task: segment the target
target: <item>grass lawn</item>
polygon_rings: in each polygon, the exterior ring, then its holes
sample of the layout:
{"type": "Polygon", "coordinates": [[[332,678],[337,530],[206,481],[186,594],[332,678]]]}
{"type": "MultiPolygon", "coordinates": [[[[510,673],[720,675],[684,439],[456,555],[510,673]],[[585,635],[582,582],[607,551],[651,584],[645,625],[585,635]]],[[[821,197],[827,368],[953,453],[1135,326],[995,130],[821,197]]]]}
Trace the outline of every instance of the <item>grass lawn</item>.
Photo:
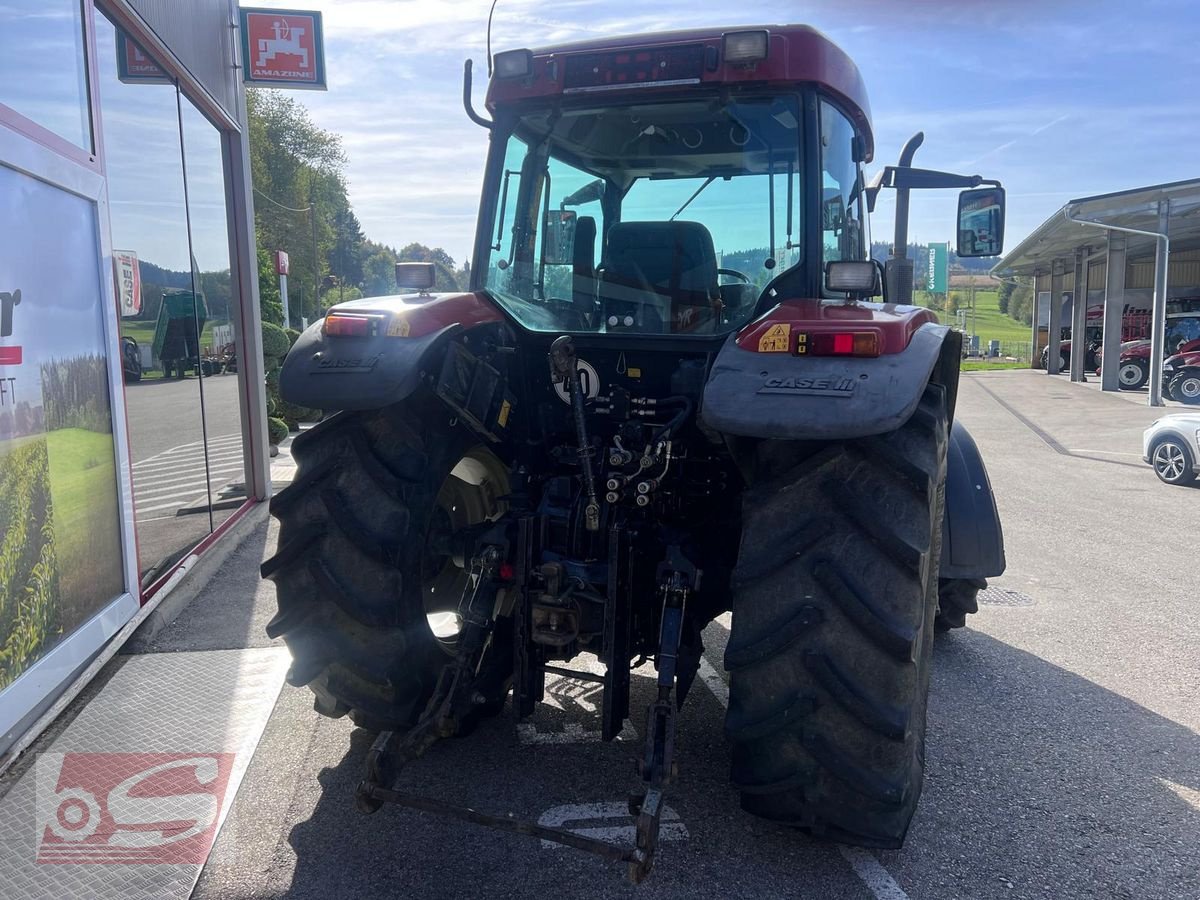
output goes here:
{"type": "Polygon", "coordinates": [[[122,590],[122,573],[120,521],[117,501],[113,441],[111,435],[73,428],[52,431],[46,436],[50,478],[53,519],[63,607],[62,624],[67,632],[122,590]]]}
{"type": "Polygon", "coordinates": [[[961,372],[988,371],[1010,369],[1029,369],[1029,363],[1021,361],[1015,362],[1000,360],[994,361],[975,359],[964,359],[961,364],[961,372]]]}
{"type": "MultiPolygon", "coordinates": [[[[989,340],[999,340],[1003,342],[1028,342],[1030,338],[1030,327],[1018,322],[1000,311],[998,305],[998,293],[994,291],[975,291],[976,302],[974,316],[968,311],[966,318],[967,334],[971,333],[974,321],[974,333],[979,335],[982,346],[986,347],[989,340]]],[[[967,307],[967,292],[963,291],[962,309],[967,307]]]]}

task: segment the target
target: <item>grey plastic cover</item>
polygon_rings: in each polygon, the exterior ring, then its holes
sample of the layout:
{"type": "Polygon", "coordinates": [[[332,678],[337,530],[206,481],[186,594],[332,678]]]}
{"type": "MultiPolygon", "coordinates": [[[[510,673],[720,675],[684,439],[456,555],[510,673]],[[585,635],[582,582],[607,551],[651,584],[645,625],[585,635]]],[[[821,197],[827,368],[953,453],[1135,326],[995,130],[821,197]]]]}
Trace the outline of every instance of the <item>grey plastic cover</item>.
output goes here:
{"type": "Polygon", "coordinates": [[[701,416],[704,423],[717,431],[740,436],[779,439],[834,439],[860,437],[892,431],[912,415],[941,353],[948,327],[926,322],[915,333],[904,352],[871,358],[853,357],[799,357],[784,353],[759,353],[741,349],[732,334],[717,355],[703,393],[701,416]]]}

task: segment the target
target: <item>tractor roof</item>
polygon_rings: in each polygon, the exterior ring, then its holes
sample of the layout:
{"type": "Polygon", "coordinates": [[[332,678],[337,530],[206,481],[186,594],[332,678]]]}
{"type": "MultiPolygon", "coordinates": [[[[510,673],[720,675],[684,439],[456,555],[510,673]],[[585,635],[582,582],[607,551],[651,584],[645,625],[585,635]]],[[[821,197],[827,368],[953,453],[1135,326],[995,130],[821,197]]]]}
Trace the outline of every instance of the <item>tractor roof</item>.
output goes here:
{"type": "Polygon", "coordinates": [[[802,25],[780,25],[696,29],[621,36],[611,36],[529,50],[528,72],[504,78],[498,70],[489,83],[487,107],[494,115],[496,107],[555,96],[603,92],[620,94],[686,90],[687,86],[746,85],[769,85],[777,87],[813,82],[836,97],[856,122],[865,140],[868,162],[873,154],[873,139],[866,91],[856,64],[841,49],[813,27],[802,25]],[[725,36],[764,31],[769,35],[765,58],[752,63],[725,60],[725,36]]]}

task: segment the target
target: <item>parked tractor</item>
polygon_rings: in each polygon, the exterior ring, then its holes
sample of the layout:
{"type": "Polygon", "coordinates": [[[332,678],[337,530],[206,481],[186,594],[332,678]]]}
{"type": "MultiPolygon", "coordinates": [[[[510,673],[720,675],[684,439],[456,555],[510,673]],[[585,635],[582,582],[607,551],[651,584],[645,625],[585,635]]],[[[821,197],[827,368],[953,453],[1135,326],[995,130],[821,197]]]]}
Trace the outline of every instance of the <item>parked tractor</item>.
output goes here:
{"type": "Polygon", "coordinates": [[[278,550],[261,568],[277,587],[278,611],[266,630],[285,639],[294,658],[287,681],[312,689],[316,711],[378,732],[356,800],[365,812],[391,802],[546,839],[628,863],[635,882],[652,867],[665,792],[677,779],[676,716],[697,675],[705,626],[732,609],[727,652],[732,778],[747,812],[831,839],[871,847],[900,847],[921,794],[933,633],[963,625],[986,581],[1005,568],[1000,523],[980,453],[955,414],[962,336],[911,304],[911,260],[869,261],[866,217],[881,189],[897,190],[897,250],[906,248],[909,190],[958,186],[960,256],[1000,254],[1005,195],[997,182],[911,167],[920,134],[869,184],[863,170],[875,152],[864,87],[853,61],[818,32],[803,26],[646,34],[495,55],[484,115],[473,110],[469,61],[463,78],[466,113],[490,134],[469,291],[434,294],[431,264],[400,263],[396,279],[407,294],[338,304],[300,336],[281,369],[280,392],[288,402],[337,412],[295,439],[296,480],[271,501],[280,525],[278,550]],[[454,806],[403,789],[403,764],[510,703],[515,719],[531,716],[551,674],[600,683],[599,731],[611,741],[631,717],[631,670],[651,659],[657,670],[630,807],[637,821],[635,847],[454,806]],[[568,664],[586,654],[603,674],[568,664]]]}

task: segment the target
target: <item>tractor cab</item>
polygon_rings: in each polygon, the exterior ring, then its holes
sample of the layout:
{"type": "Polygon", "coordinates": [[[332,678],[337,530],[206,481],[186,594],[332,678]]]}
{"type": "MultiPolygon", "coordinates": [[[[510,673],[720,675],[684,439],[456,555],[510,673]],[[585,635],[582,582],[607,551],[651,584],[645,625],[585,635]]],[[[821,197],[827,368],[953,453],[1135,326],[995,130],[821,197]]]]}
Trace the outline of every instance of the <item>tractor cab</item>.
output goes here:
{"type": "MultiPolygon", "coordinates": [[[[863,83],[853,62],[819,33],[803,25],[740,31],[684,31],[497,54],[487,97],[490,122],[469,108],[470,71],[465,92],[470,116],[491,129],[491,144],[477,232],[473,289],[488,292],[522,327],[534,331],[665,335],[701,339],[726,335],[790,297],[846,301],[846,285],[825,281],[831,262],[869,266],[867,213],[880,187],[978,186],[983,180],[917,170],[884,170],[885,181],[868,186],[862,169],[874,152],[863,83]]],[[[989,255],[999,252],[1003,229],[1003,193],[997,189],[967,192],[959,206],[959,255],[989,255]]],[[[880,280],[869,272],[858,276],[857,299],[869,297],[880,280]]],[[[908,291],[885,299],[907,303],[912,293],[908,291]]]]}
{"type": "Polygon", "coordinates": [[[780,295],[826,296],[820,277],[828,261],[866,259],[865,194],[861,168],[872,146],[860,79],[849,59],[838,60],[835,90],[802,83],[806,44],[824,40],[810,29],[797,27],[778,32],[679,32],[660,36],[642,48],[609,49],[605,41],[544,51],[517,50],[498,55],[487,101],[494,120],[476,250],[478,289],[487,290],[523,327],[536,331],[609,333],[709,338],[730,333],[762,311],[760,300],[780,295]]]}

